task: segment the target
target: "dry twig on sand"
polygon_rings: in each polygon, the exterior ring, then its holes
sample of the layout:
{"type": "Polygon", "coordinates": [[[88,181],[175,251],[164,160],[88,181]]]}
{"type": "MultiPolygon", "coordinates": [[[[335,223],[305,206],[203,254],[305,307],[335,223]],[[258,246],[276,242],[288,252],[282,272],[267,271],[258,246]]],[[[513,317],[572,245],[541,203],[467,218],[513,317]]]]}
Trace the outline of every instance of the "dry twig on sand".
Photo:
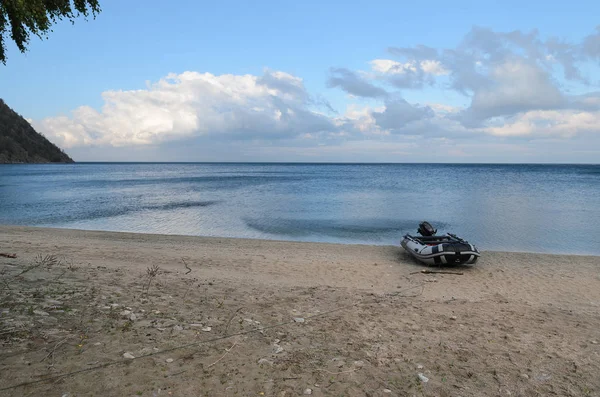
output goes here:
{"type": "Polygon", "coordinates": [[[357,371],[361,369],[362,368],[356,368],[352,370],[343,371],[339,372],[331,372],[327,370],[323,369],[316,369],[316,370],[321,372],[325,372],[332,375],[335,375],[347,373],[352,373],[357,371]]]}
{"type": "Polygon", "coordinates": [[[69,339],[72,337],[70,336],[67,337],[57,343],[56,344],[52,350],[39,362],[42,362],[49,358],[47,357],[52,357],[52,362],[49,366],[53,366],[54,362],[54,354],[57,348],[61,346],[63,344],[69,339]]]}
{"type": "Polygon", "coordinates": [[[209,368],[216,364],[224,358],[236,345],[238,341],[237,338],[236,340],[232,346],[228,349],[226,349],[226,353],[223,356],[213,363],[207,366],[209,367],[206,368],[209,368]]]}
{"type": "Polygon", "coordinates": [[[184,265],[187,270],[186,275],[190,273],[192,270],[188,265],[183,258],[181,259],[184,265]]]}
{"type": "Polygon", "coordinates": [[[237,309],[230,318],[227,324],[223,333],[225,335],[226,335],[229,327],[232,320],[236,317],[237,313],[243,309],[243,307],[241,307],[237,309]]]}
{"type": "Polygon", "coordinates": [[[425,269],[423,269],[423,270],[415,272],[410,273],[410,275],[421,273],[426,274],[446,274],[461,275],[465,274],[463,272],[445,271],[436,271],[425,269]]]}
{"type": "Polygon", "coordinates": [[[144,289],[147,297],[150,285],[152,281],[157,275],[160,269],[158,265],[153,265],[152,267],[148,267],[146,271],[146,275],[148,280],[146,285],[143,288],[142,292],[144,293],[144,289]]]}
{"type": "Polygon", "coordinates": [[[56,265],[60,265],[60,260],[54,255],[50,255],[42,256],[41,254],[36,257],[35,261],[18,274],[13,277],[20,276],[34,269],[44,266],[48,269],[56,265]]]}
{"type": "Polygon", "coordinates": [[[17,255],[16,254],[0,253],[0,257],[12,258],[14,258],[12,259],[17,258],[17,255]]]}

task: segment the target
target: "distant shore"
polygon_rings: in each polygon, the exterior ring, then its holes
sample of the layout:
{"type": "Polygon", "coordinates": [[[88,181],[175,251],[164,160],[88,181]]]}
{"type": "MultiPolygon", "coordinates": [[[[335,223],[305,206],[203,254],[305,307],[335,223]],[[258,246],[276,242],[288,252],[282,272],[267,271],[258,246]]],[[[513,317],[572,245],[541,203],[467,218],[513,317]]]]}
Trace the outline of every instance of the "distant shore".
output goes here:
{"type": "Polygon", "coordinates": [[[459,395],[463,396],[548,394],[565,395],[595,395],[600,392],[600,339],[600,257],[498,252],[485,252],[476,266],[438,269],[422,266],[396,247],[122,233],[9,226],[0,226],[0,253],[16,254],[16,258],[0,257],[3,284],[0,323],[0,384],[6,387],[108,363],[112,364],[49,382],[39,382],[1,391],[0,395],[38,395],[52,390],[70,394],[139,395],[190,395],[194,394],[290,396],[301,395],[309,388],[312,395],[459,395]],[[135,358],[136,365],[127,365],[126,352],[135,358]],[[423,274],[422,269],[454,273],[423,274]]]}

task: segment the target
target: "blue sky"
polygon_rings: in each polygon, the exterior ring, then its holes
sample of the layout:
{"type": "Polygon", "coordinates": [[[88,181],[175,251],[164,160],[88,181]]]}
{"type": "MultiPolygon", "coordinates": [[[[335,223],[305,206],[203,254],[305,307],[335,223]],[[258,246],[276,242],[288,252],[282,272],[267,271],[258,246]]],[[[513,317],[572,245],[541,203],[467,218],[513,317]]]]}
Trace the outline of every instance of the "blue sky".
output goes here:
{"type": "Polygon", "coordinates": [[[600,157],[600,132],[593,127],[600,118],[600,97],[598,93],[600,42],[597,17],[600,6],[593,2],[445,1],[405,4],[395,1],[296,2],[266,1],[251,2],[141,1],[100,0],[103,10],[96,20],[58,23],[46,41],[32,36],[28,53],[22,54],[9,42],[7,66],[0,66],[0,97],[77,160],[214,161],[296,161],[597,162],[600,157]],[[411,51],[422,46],[435,50],[425,57],[411,51]]]}

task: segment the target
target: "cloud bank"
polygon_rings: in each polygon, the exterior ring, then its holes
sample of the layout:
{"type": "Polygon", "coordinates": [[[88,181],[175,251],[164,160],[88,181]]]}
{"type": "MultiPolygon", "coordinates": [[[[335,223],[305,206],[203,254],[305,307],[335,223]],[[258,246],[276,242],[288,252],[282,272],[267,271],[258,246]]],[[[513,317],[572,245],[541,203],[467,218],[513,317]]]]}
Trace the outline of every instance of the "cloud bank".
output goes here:
{"type": "Polygon", "coordinates": [[[582,151],[600,143],[600,94],[598,90],[600,51],[600,27],[576,44],[553,37],[545,38],[536,30],[529,31],[496,32],[486,28],[474,26],[454,48],[433,48],[423,44],[412,47],[388,47],[387,56],[365,61],[366,70],[352,70],[342,67],[332,67],[328,72],[324,86],[347,94],[347,109],[334,109],[323,97],[310,95],[301,78],[281,71],[265,70],[262,75],[216,75],[191,71],[169,75],[141,90],[103,92],[104,105],[98,110],[84,105],[69,114],[33,121],[34,127],[64,148],[108,148],[157,146],[208,138],[230,142],[249,142],[257,148],[277,147],[279,151],[309,156],[335,153],[362,145],[368,153],[377,154],[384,146],[403,148],[392,152],[407,155],[436,146],[437,153],[444,148],[447,158],[469,154],[465,148],[519,145],[535,148],[534,142],[555,142],[557,150],[568,139],[570,144],[562,147],[582,151]],[[413,92],[434,92],[438,98],[447,93],[462,99],[464,104],[440,102],[412,103],[407,99],[413,92]]]}

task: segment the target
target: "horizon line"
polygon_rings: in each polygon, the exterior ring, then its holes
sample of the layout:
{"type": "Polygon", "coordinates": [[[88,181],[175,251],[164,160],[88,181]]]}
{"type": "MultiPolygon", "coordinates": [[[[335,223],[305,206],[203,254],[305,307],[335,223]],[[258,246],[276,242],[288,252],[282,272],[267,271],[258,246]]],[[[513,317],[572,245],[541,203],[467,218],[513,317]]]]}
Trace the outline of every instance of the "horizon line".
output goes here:
{"type": "Polygon", "coordinates": [[[74,163],[5,163],[10,165],[21,164],[21,165],[28,164],[64,165],[73,164],[263,164],[294,165],[600,165],[600,163],[595,163],[551,162],[340,162],[328,161],[314,162],[256,161],[74,161],[74,163]]]}

